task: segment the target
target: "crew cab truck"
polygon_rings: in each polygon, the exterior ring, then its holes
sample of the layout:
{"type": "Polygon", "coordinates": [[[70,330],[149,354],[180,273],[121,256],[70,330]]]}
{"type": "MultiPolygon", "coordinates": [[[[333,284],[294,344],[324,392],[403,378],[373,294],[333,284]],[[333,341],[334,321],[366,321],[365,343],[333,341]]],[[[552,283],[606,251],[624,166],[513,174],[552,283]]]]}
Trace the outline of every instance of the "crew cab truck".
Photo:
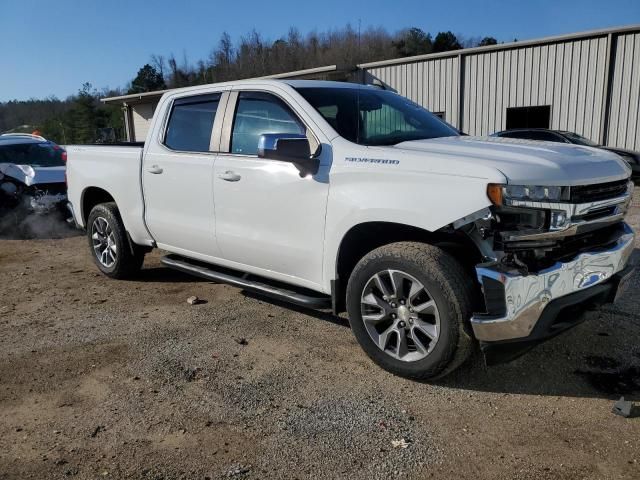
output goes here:
{"type": "Polygon", "coordinates": [[[383,368],[409,378],[428,378],[444,375],[464,362],[474,343],[479,343],[489,363],[509,360],[539,342],[569,328],[583,318],[574,311],[612,301],[630,271],[629,260],[635,235],[623,219],[632,194],[629,168],[616,154],[589,147],[498,138],[464,137],[443,121],[404,97],[377,87],[335,82],[248,80],[169,91],[161,98],[143,146],[68,146],[68,195],[76,223],[86,229],[90,251],[97,266],[105,275],[119,279],[134,274],[142,265],[145,253],[156,247],[169,253],[162,260],[166,266],[303,306],[347,312],[353,333],[366,353],[383,368]]]}

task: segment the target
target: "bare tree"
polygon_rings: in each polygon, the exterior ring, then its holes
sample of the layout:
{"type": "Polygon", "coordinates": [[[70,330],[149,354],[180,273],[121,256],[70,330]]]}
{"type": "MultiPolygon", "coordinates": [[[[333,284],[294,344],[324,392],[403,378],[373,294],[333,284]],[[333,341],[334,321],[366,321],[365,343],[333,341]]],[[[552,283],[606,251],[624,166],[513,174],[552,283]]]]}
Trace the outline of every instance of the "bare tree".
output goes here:
{"type": "Polygon", "coordinates": [[[164,56],[160,55],[152,54],[151,57],[151,64],[160,74],[163,78],[165,78],[166,70],[166,61],[164,56]]]}

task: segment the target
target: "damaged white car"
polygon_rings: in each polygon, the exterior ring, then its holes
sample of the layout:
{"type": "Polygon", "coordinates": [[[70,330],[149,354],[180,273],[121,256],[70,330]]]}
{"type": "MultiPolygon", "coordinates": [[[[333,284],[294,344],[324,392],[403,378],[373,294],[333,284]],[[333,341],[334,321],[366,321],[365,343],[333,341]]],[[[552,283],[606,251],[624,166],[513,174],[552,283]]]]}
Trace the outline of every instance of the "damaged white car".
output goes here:
{"type": "Polygon", "coordinates": [[[5,134],[0,136],[0,209],[5,211],[10,210],[22,209],[29,213],[45,214],[56,211],[65,212],[66,206],[66,184],[65,180],[66,162],[66,151],[58,145],[39,136],[26,134],[5,134]]]}

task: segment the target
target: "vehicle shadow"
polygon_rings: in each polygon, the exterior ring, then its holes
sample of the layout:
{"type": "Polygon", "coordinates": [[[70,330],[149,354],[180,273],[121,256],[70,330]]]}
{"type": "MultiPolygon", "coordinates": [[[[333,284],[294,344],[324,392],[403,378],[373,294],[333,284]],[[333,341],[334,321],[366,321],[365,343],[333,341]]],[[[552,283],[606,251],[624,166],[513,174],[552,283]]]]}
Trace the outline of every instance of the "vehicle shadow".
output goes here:
{"type": "MultiPolygon", "coordinates": [[[[483,354],[476,348],[471,358],[462,367],[441,379],[423,382],[444,387],[487,393],[603,398],[613,400],[625,395],[626,400],[640,401],[640,346],[637,341],[640,336],[640,312],[640,300],[636,300],[633,287],[614,305],[607,305],[598,310],[584,313],[584,322],[573,329],[536,347],[512,362],[489,367],[485,366],[483,354]]],[[[347,328],[349,324],[345,317],[336,316],[328,311],[319,311],[293,305],[250,292],[242,291],[244,296],[347,328]]],[[[637,283],[639,279],[635,274],[634,278],[637,283]]]]}
{"type": "Polygon", "coordinates": [[[334,315],[331,311],[311,309],[288,303],[249,291],[243,290],[241,292],[245,297],[264,302],[289,310],[340,326],[350,328],[347,319],[339,316],[334,315]]]}
{"type": "MultiPolygon", "coordinates": [[[[195,276],[170,268],[163,266],[152,266],[150,267],[144,267],[131,281],[159,283],[202,283],[217,284],[210,280],[195,276]]],[[[333,315],[331,311],[310,309],[274,299],[261,294],[239,289],[240,293],[244,296],[255,300],[268,303],[278,307],[302,314],[337,325],[349,328],[348,319],[333,315]]]]}
{"type": "MultiPolygon", "coordinates": [[[[581,397],[616,399],[624,395],[627,400],[640,401],[640,345],[637,340],[640,336],[640,298],[634,294],[640,286],[640,273],[635,273],[628,288],[615,305],[607,305],[595,311],[586,312],[584,322],[572,329],[536,347],[521,357],[509,363],[487,367],[478,348],[474,353],[473,357],[461,367],[444,378],[423,383],[464,390],[504,394],[581,397]]],[[[348,320],[343,316],[335,316],[329,311],[314,310],[294,305],[245,290],[239,290],[246,297],[349,329],[348,320]]],[[[150,282],[212,282],[161,266],[142,269],[137,279],[150,282]]]]}
{"type": "MultiPolygon", "coordinates": [[[[614,304],[603,305],[597,310],[584,313],[584,322],[572,329],[536,347],[512,362],[488,367],[484,363],[484,358],[478,348],[470,361],[447,377],[432,383],[443,386],[473,391],[533,395],[588,397],[614,399],[624,396],[628,400],[640,400],[640,308],[640,297],[636,293],[640,287],[640,272],[637,268],[614,304]]],[[[640,251],[635,249],[629,262],[637,265],[640,258],[640,251]]]]}
{"type": "Polygon", "coordinates": [[[134,277],[130,280],[135,281],[158,283],[209,283],[213,284],[216,282],[199,277],[187,274],[177,270],[163,266],[153,266],[151,267],[145,267],[134,277]]]}
{"type": "Polygon", "coordinates": [[[469,362],[448,376],[431,383],[442,386],[473,391],[531,395],[587,397],[614,399],[624,396],[628,400],[640,401],[640,348],[637,343],[640,333],[640,315],[631,314],[610,308],[605,308],[598,311],[585,313],[585,322],[573,329],[534,348],[524,355],[509,363],[487,367],[478,348],[469,362]]]}

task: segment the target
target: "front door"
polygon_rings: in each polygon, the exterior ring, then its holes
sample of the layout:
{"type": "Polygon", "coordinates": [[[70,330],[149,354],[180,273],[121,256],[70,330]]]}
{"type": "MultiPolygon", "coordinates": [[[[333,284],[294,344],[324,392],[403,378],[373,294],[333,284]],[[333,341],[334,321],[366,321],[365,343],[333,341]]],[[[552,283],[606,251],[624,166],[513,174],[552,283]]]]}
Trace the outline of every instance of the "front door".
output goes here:
{"type": "Polygon", "coordinates": [[[215,214],[213,202],[213,172],[216,155],[216,142],[214,122],[217,114],[222,118],[221,93],[176,98],[173,102],[162,141],[149,140],[144,159],[142,173],[145,202],[145,219],[148,227],[159,247],[201,258],[216,256],[218,251],[215,239],[215,214]]]}
{"type": "Polygon", "coordinates": [[[328,191],[327,171],[331,162],[323,161],[318,175],[301,178],[299,171],[293,164],[281,161],[258,158],[257,152],[259,136],[268,133],[291,133],[313,135],[290,106],[281,97],[265,92],[242,91],[232,93],[227,110],[221,144],[228,143],[228,153],[221,153],[215,163],[214,192],[216,215],[216,233],[222,257],[239,264],[261,269],[262,273],[286,280],[296,278],[311,287],[321,284],[324,228],[328,191]]]}

